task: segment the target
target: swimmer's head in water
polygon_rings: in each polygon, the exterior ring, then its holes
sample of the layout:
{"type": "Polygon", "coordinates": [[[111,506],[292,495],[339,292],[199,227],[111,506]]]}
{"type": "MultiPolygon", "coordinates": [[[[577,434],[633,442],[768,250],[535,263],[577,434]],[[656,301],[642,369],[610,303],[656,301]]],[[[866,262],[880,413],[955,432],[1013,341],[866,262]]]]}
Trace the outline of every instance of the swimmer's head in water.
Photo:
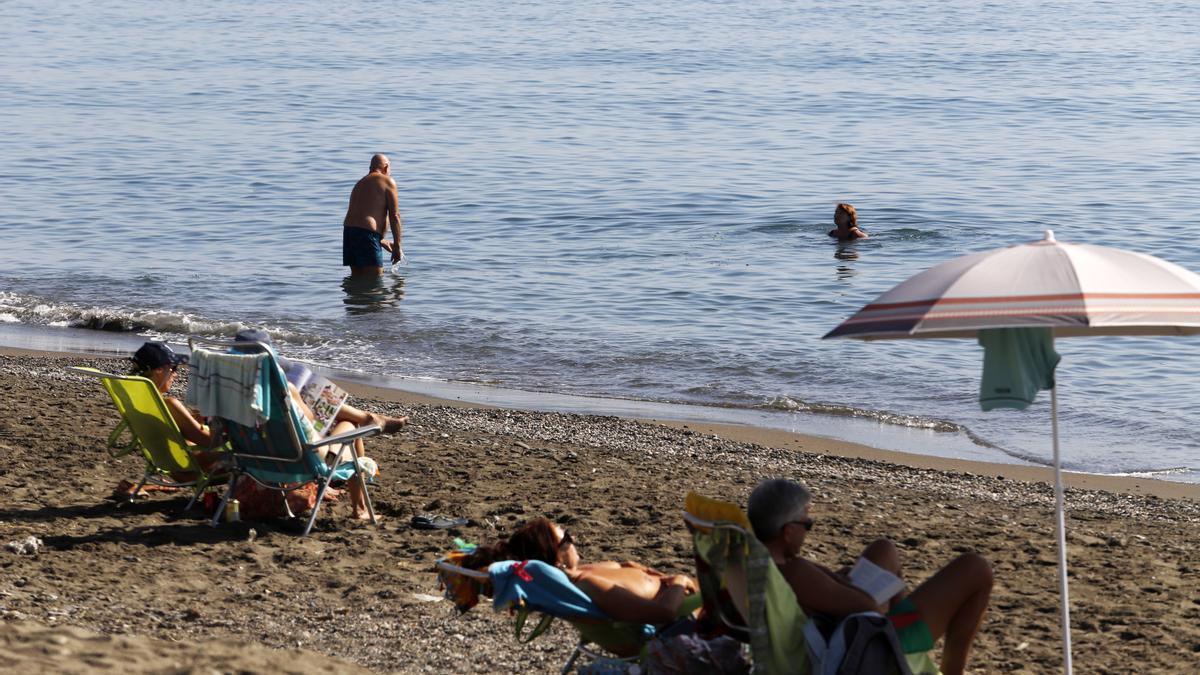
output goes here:
{"type": "Polygon", "coordinates": [[[835,210],[834,221],[836,226],[840,227],[853,228],[858,226],[856,209],[851,205],[847,203],[838,203],[835,210]]]}

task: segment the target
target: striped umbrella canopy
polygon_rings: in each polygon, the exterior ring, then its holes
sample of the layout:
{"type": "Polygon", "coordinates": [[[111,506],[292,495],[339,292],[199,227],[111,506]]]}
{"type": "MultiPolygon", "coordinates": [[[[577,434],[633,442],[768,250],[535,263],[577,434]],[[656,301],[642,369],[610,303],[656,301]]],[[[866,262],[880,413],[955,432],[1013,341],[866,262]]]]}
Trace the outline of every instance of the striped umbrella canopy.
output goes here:
{"type": "Polygon", "coordinates": [[[1008,327],[1051,327],[1055,337],[1095,335],[1183,335],[1200,333],[1200,276],[1154,256],[1101,246],[1057,242],[1050,230],[1042,241],[967,255],[931,268],[895,286],[829,332],[824,338],[896,339],[974,337],[979,329],[1008,327]]]}
{"type": "MultiPolygon", "coordinates": [[[[1200,276],[1157,257],[1108,247],[1060,243],[1048,229],[1042,241],[983,252],[954,259],[916,275],[889,290],[826,334],[823,338],[854,338],[866,340],[975,337],[981,329],[1048,327],[1054,337],[1102,335],[1188,335],[1200,333],[1200,276]]],[[[1057,388],[1051,388],[1051,418],[1064,670],[1069,675],[1072,671],[1065,526],[1065,504],[1057,419],[1057,388]]]]}

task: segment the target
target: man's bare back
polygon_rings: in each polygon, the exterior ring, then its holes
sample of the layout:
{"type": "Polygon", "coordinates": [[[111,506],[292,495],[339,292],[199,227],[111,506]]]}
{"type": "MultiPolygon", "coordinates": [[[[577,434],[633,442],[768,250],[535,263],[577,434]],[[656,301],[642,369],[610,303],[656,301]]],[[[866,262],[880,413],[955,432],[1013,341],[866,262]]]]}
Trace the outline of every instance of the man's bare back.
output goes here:
{"type": "Polygon", "coordinates": [[[391,178],[381,173],[373,172],[360,179],[353,188],[347,212],[343,223],[344,227],[358,227],[374,231],[381,235],[386,233],[389,212],[394,212],[396,208],[396,186],[391,178]]]}
{"type": "MultiPolygon", "coordinates": [[[[352,191],[347,212],[343,224],[344,228],[366,230],[375,234],[378,240],[377,247],[390,251],[393,264],[401,259],[401,223],[399,214],[396,182],[390,177],[390,163],[385,155],[372,156],[370,172],[358,181],[352,191]],[[392,234],[392,242],[381,241],[390,224],[392,234]]],[[[374,258],[369,251],[358,250],[364,245],[359,238],[349,240],[344,237],[343,258],[344,264],[351,266],[352,274],[382,272],[381,261],[374,258]],[[347,246],[356,250],[347,252],[347,246]]]]}

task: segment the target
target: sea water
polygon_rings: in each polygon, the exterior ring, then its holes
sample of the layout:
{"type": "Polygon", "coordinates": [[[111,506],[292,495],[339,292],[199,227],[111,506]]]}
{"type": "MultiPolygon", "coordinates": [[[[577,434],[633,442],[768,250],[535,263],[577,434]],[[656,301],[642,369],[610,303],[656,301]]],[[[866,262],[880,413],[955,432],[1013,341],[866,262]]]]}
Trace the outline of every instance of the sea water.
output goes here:
{"type": "MultiPolygon", "coordinates": [[[[1200,271],[1200,210],[1199,7],[1186,2],[695,2],[360,2],[40,3],[7,1],[0,27],[0,234],[0,342],[59,329],[73,333],[37,343],[102,344],[112,330],[182,341],[188,334],[227,335],[245,325],[269,327],[288,355],[359,374],[525,396],[601,411],[645,404],[830,435],[868,428],[885,448],[1042,463],[1050,456],[1048,394],[1025,411],[981,412],[976,402],[982,351],[971,340],[877,343],[820,340],[821,335],[888,288],[925,268],[962,254],[1039,239],[1051,227],[1062,241],[1133,248],[1200,271]],[[350,189],[374,152],[388,152],[399,187],[407,264],[375,281],[351,280],[340,265],[341,221],[350,189]],[[825,235],[837,201],[853,202],[871,239],[841,246],[825,235]]],[[[1059,341],[1060,424],[1068,469],[1200,480],[1196,338],[1084,338],[1059,341]]]]}

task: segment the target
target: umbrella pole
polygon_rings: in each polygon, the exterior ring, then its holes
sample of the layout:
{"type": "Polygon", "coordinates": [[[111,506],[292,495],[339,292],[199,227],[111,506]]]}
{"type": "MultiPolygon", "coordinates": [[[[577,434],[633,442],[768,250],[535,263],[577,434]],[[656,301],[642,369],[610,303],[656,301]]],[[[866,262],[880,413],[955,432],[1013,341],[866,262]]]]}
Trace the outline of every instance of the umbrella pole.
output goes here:
{"type": "Polygon", "coordinates": [[[1070,620],[1065,532],[1065,499],[1061,468],[1058,426],[1057,387],[1051,387],[1052,433],[1055,480],[1056,518],[1056,528],[1058,552],[1059,585],[1061,605],[1061,624],[1063,641],[1064,674],[1072,675],[1070,620]]]}

